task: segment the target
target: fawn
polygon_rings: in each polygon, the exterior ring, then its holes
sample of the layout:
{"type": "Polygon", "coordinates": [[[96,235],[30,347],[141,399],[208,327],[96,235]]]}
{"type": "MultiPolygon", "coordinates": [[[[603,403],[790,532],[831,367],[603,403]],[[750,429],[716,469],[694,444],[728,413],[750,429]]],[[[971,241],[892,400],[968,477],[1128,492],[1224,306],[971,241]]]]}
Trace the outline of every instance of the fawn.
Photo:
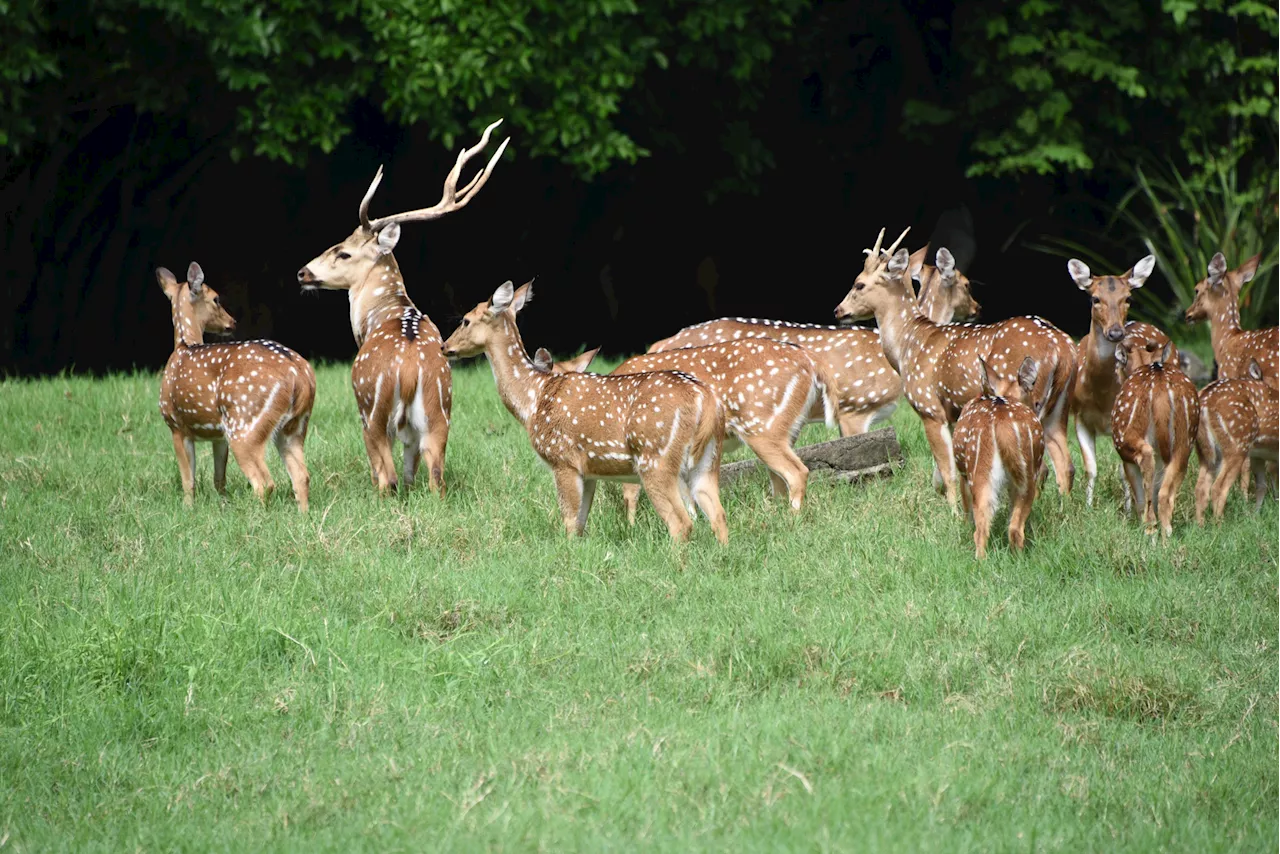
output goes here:
{"type": "Polygon", "coordinates": [[[1157,525],[1166,538],[1172,533],[1172,517],[1178,489],[1185,476],[1192,444],[1198,429],[1200,410],[1196,387],[1172,359],[1172,346],[1153,343],[1141,345],[1123,341],[1116,349],[1116,361],[1124,378],[1113,406],[1111,424],[1113,443],[1123,462],[1130,493],[1136,503],[1143,507],[1143,520],[1148,533],[1154,534],[1157,525]]]}
{"type": "Polygon", "coordinates": [[[1254,330],[1244,330],[1240,327],[1239,300],[1241,287],[1253,278],[1259,265],[1261,255],[1254,255],[1234,270],[1227,271],[1225,256],[1220,252],[1214,255],[1207,266],[1207,277],[1196,285],[1193,303],[1186,311],[1187,322],[1208,320],[1215,359],[1218,365],[1217,379],[1247,378],[1251,360],[1256,361],[1262,372],[1263,380],[1273,388],[1280,388],[1280,340],[1276,326],[1254,330]]]}
{"type": "Polygon", "coordinates": [[[215,490],[224,495],[227,454],[232,452],[259,499],[264,500],[275,487],[265,460],[266,442],[273,441],[288,471],[299,510],[308,510],[309,478],[302,451],[316,392],[315,374],[307,361],[290,349],[270,340],[203,344],[203,333],[231,331],[236,322],[222,306],[218,294],[206,284],[201,266],[193,262],[187,271],[187,281],[180,283],[166,267],[156,269],[156,278],[171,304],[174,330],[174,350],[167,363],[161,380],[159,408],[172,433],[186,504],[193,504],[195,481],[195,440],[213,442],[215,490]]]}
{"type": "Polygon", "coordinates": [[[1248,378],[1218,380],[1202,389],[1199,396],[1199,423],[1195,441],[1200,463],[1200,470],[1196,486],[1196,523],[1203,525],[1205,509],[1212,499],[1214,519],[1221,518],[1231,485],[1244,469],[1245,461],[1249,462],[1255,490],[1255,511],[1260,507],[1266,493],[1266,461],[1276,461],[1280,436],[1280,393],[1264,382],[1261,367],[1255,358],[1249,363],[1248,378]]]}
{"type": "Polygon", "coordinates": [[[967,402],[956,424],[954,435],[956,465],[964,507],[974,523],[974,540],[977,559],[985,559],[990,527],[1002,492],[1007,492],[1011,501],[1008,534],[1011,549],[1022,550],[1025,541],[1024,527],[1038,491],[1037,476],[1045,450],[1043,428],[1035,413],[1024,401],[1035,388],[1039,365],[1031,358],[1026,356],[1015,378],[1001,377],[990,370],[983,359],[977,360],[983,395],[967,402]]]}
{"type": "Polygon", "coordinates": [[[640,481],[675,541],[687,540],[692,529],[691,506],[695,501],[708,519],[718,541],[727,544],[727,526],[719,495],[719,471],[724,435],[724,413],[713,389],[686,373],[669,371],[607,376],[579,373],[555,375],[539,369],[528,357],[518,331],[515,316],[532,295],[531,282],[517,290],[508,281],[466,315],[443,347],[449,359],[486,353],[505,407],[526,429],[535,452],[552,469],[564,527],[570,535],[583,533],[598,480],[640,481]]]}

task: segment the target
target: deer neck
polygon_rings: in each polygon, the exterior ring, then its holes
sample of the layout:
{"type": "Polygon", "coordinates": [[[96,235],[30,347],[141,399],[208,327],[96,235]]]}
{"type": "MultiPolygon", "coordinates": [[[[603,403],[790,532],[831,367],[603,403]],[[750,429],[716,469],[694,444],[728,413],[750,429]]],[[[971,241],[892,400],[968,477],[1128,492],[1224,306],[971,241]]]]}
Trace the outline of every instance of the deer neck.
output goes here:
{"type": "Polygon", "coordinates": [[[350,313],[353,336],[360,346],[372,331],[388,320],[401,318],[405,308],[414,306],[404,287],[402,275],[393,255],[389,253],[375,263],[363,281],[349,291],[350,313]]]}
{"type": "Polygon", "coordinates": [[[537,369],[528,357],[514,319],[510,312],[504,312],[496,332],[489,339],[486,345],[486,354],[492,370],[499,395],[505,407],[523,425],[527,427],[549,375],[537,369]]]}
{"type": "Polygon", "coordinates": [[[1209,316],[1211,346],[1217,362],[1222,365],[1228,340],[1241,329],[1238,305],[1238,297],[1227,290],[1223,295],[1222,299],[1209,316]]]}
{"type": "Polygon", "coordinates": [[[881,335],[881,344],[887,359],[895,371],[900,371],[901,360],[904,350],[921,334],[920,326],[931,327],[935,326],[923,313],[919,304],[906,286],[899,284],[890,287],[890,293],[894,296],[876,310],[876,319],[881,335]]]}
{"type": "Polygon", "coordinates": [[[172,315],[174,334],[174,350],[178,351],[203,344],[203,331],[195,316],[195,312],[190,303],[189,288],[184,285],[173,300],[172,315]]]}

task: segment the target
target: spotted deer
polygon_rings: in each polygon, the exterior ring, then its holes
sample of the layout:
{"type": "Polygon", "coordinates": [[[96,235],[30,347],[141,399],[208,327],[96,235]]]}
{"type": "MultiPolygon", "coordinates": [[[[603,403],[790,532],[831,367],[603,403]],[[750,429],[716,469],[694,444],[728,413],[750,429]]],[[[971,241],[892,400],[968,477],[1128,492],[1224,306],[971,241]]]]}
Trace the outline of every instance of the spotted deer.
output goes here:
{"type": "Polygon", "coordinates": [[[1187,322],[1208,320],[1213,351],[1218,367],[1217,378],[1222,379],[1246,378],[1251,360],[1256,360],[1262,371],[1264,381],[1273,388],[1280,388],[1280,340],[1276,326],[1254,330],[1245,330],[1240,327],[1239,298],[1241,287],[1256,275],[1261,255],[1254,255],[1234,270],[1227,271],[1225,256],[1220,252],[1214,255],[1207,266],[1207,277],[1196,285],[1193,303],[1186,311],[1187,322]]]}
{"type": "Polygon", "coordinates": [[[582,373],[553,374],[539,369],[527,355],[517,327],[516,314],[532,296],[531,282],[516,290],[509,281],[469,312],[444,344],[444,352],[450,359],[485,354],[490,362],[499,395],[507,409],[525,427],[534,450],[553,472],[564,527],[570,535],[583,534],[598,480],[640,481],[675,541],[687,540],[692,530],[691,507],[695,502],[707,517],[718,541],[727,543],[727,527],[719,496],[719,469],[724,436],[724,415],[713,389],[686,373],[669,371],[604,376],[582,373]]]}
{"type": "MultiPolygon", "coordinates": [[[[648,350],[652,353],[742,339],[767,338],[804,347],[832,378],[840,433],[844,436],[862,434],[891,416],[903,391],[901,379],[885,357],[879,330],[854,327],[829,326],[743,318],[724,318],[688,327],[670,337],[654,343],[648,350]]],[[[955,317],[969,317],[978,312],[978,306],[969,293],[969,281],[962,277],[952,277],[931,289],[922,286],[921,292],[927,299],[929,316],[939,323],[948,323],[955,317]]],[[[916,270],[923,268],[924,249],[911,256],[916,270]]],[[[816,406],[810,413],[809,420],[816,422],[825,419],[822,410],[816,406]]]]}
{"type": "Polygon", "coordinates": [[[1116,349],[1116,360],[1124,379],[1113,406],[1111,428],[1113,443],[1123,463],[1130,493],[1137,504],[1143,506],[1143,521],[1148,533],[1154,534],[1157,524],[1165,537],[1172,533],[1172,518],[1178,489],[1185,476],[1192,445],[1197,434],[1200,410],[1196,387],[1172,359],[1172,346],[1152,343],[1141,346],[1123,340],[1116,349]]]}
{"type": "Polygon", "coordinates": [[[299,510],[308,510],[309,480],[303,449],[316,391],[315,375],[307,360],[275,341],[263,340],[205,344],[203,332],[225,332],[234,329],[235,321],[223,307],[218,294],[205,281],[203,270],[193,261],[183,283],[164,267],[156,269],[157,280],[171,303],[175,345],[161,378],[159,410],[171,431],[186,503],[189,507],[195,498],[195,441],[211,441],[213,448],[215,490],[224,495],[228,452],[234,455],[257,497],[264,502],[275,486],[265,459],[266,444],[273,441],[288,473],[299,510]]]}
{"type": "Polygon", "coordinates": [[[1079,288],[1090,295],[1091,305],[1090,330],[1077,347],[1078,372],[1070,398],[1070,410],[1075,419],[1075,427],[1086,477],[1086,504],[1092,506],[1097,473],[1096,436],[1110,434],[1111,411],[1120,386],[1120,379],[1116,369],[1115,347],[1129,335],[1146,339],[1167,341],[1168,337],[1151,326],[1126,320],[1132,291],[1141,288],[1154,269],[1156,258],[1148,254],[1123,274],[1094,276],[1086,264],[1076,259],[1068,261],[1068,274],[1079,288]]]}
{"type": "Polygon", "coordinates": [[[1212,501],[1214,519],[1219,519],[1222,515],[1231,485],[1245,469],[1246,460],[1254,482],[1255,510],[1259,509],[1266,494],[1266,462],[1276,462],[1280,445],[1280,392],[1265,383],[1261,367],[1255,359],[1250,361],[1247,378],[1217,380],[1201,390],[1199,396],[1199,422],[1195,440],[1200,467],[1196,488],[1196,523],[1203,524],[1205,510],[1212,501]]]}
{"type": "MultiPolygon", "coordinates": [[[[835,427],[835,399],[827,391],[835,382],[802,347],[766,339],[753,338],[635,356],[613,369],[612,375],[669,370],[685,372],[713,387],[723,406],[729,439],[726,450],[745,443],[768,468],[774,495],[787,494],[793,512],[798,512],[803,504],[809,470],[792,448],[814,405],[821,407],[828,426],[835,427]]],[[[554,374],[584,369],[596,351],[589,351],[576,359],[549,365],[554,374]]],[[[638,485],[624,485],[624,500],[629,521],[634,524],[639,492],[638,485]]],[[[541,367],[548,362],[541,349],[533,361],[541,367]]]]}
{"type": "Polygon", "coordinates": [[[1039,367],[1032,358],[1026,357],[1014,378],[1003,377],[988,369],[983,359],[978,359],[978,371],[982,385],[982,395],[966,403],[956,424],[954,436],[956,463],[964,509],[974,523],[974,540],[977,559],[985,558],[991,524],[1002,494],[1007,492],[1010,502],[1008,533],[1011,549],[1022,550],[1025,541],[1024,528],[1038,490],[1037,477],[1045,447],[1043,429],[1035,412],[1023,402],[1035,387],[1039,367]]]}
{"type": "Polygon", "coordinates": [[[351,325],[358,351],[352,366],[352,382],[374,485],[384,494],[398,489],[393,453],[395,437],[403,444],[401,479],[405,488],[412,486],[420,461],[425,460],[430,489],[443,497],[445,490],[443,472],[452,406],[451,368],[441,349],[441,335],[433,322],[417,308],[407,294],[398,264],[392,253],[401,235],[401,223],[433,220],[465,207],[483,188],[510,139],[504,140],[485,166],[461,189],[456,188],[463,168],[487,144],[500,119],[487,127],[475,147],[463,148],[445,180],[441,199],[435,206],[369,219],[368,206],[383,177],[380,167],[359,204],[359,224],[352,234],[302,267],[296,275],[302,289],[346,290],[349,295],[351,325]]]}
{"type": "MultiPolygon", "coordinates": [[[[934,483],[942,489],[953,509],[956,505],[955,466],[951,429],[966,403],[981,393],[978,359],[984,359],[988,369],[1000,375],[1012,375],[1028,356],[1039,366],[1036,385],[1027,401],[1043,425],[1046,448],[1053,463],[1061,494],[1070,492],[1072,472],[1066,437],[1067,403],[1076,372],[1075,341],[1039,317],[1016,317],[993,324],[938,324],[923,315],[908,280],[909,258],[906,249],[895,250],[907,231],[887,250],[881,250],[883,228],[848,294],[835,310],[837,319],[875,317],[887,359],[901,374],[906,397],[922,421],[935,463],[934,483]]],[[[945,273],[954,268],[954,259],[944,246],[937,251],[938,268],[945,273]]]]}

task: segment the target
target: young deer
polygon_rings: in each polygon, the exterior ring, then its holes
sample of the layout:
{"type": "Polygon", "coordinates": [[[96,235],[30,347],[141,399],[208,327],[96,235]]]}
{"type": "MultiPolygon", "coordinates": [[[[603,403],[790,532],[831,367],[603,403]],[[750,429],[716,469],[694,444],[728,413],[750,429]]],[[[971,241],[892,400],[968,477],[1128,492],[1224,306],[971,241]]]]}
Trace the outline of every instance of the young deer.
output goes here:
{"type": "Polygon", "coordinates": [[[1248,378],[1218,380],[1202,389],[1199,396],[1199,423],[1195,442],[1201,466],[1196,486],[1196,523],[1202,526],[1205,510],[1212,499],[1214,519],[1221,518],[1231,484],[1244,470],[1245,461],[1249,462],[1255,490],[1255,511],[1260,508],[1266,493],[1266,461],[1277,461],[1280,441],[1280,392],[1263,382],[1263,373],[1256,359],[1249,362],[1248,378]]]}
{"type": "Polygon", "coordinates": [[[975,525],[974,538],[977,559],[985,559],[990,527],[1002,492],[1007,492],[1011,501],[1008,534],[1011,549],[1022,550],[1024,543],[1024,525],[1031,511],[1037,492],[1037,474],[1042,462],[1045,444],[1042,426],[1034,411],[1022,401],[1035,388],[1038,365],[1028,356],[1013,379],[1002,377],[987,369],[985,361],[978,359],[983,394],[965,404],[954,433],[956,463],[964,509],[975,525]]]}
{"type": "Polygon", "coordinates": [[[1070,402],[1086,477],[1086,504],[1092,506],[1097,471],[1096,438],[1099,434],[1109,435],[1111,413],[1120,385],[1115,355],[1117,345],[1128,336],[1160,341],[1161,345],[1168,340],[1167,336],[1147,324],[1126,321],[1132,291],[1142,286],[1153,271],[1156,258],[1148,254],[1124,274],[1093,276],[1085,263],[1075,259],[1068,261],[1068,273],[1079,288],[1089,294],[1091,299],[1091,320],[1089,333],[1080,342],[1077,349],[1078,371],[1070,402]]]}
{"type": "Polygon", "coordinates": [[[569,534],[582,534],[598,480],[640,481],[675,541],[687,540],[692,529],[691,506],[694,501],[707,517],[719,542],[727,543],[727,527],[719,496],[719,468],[724,435],[724,416],[713,389],[689,375],[671,370],[614,376],[574,373],[555,375],[539,370],[526,354],[516,323],[516,314],[532,296],[531,283],[515,290],[510,281],[497,288],[490,300],[477,305],[443,345],[448,358],[487,354],[503,405],[525,426],[534,450],[552,470],[564,527],[569,534]]]}
{"type": "Polygon", "coordinates": [[[1143,517],[1148,533],[1154,534],[1157,522],[1166,538],[1172,531],[1171,522],[1178,489],[1184,477],[1199,422],[1199,404],[1196,387],[1171,359],[1172,346],[1151,344],[1139,347],[1123,340],[1116,350],[1116,361],[1124,377],[1113,407],[1111,425],[1113,443],[1124,464],[1125,473],[1133,500],[1144,508],[1143,517]]]}
{"type": "MultiPolygon", "coordinates": [[[[982,393],[977,360],[985,358],[988,369],[1000,375],[1010,375],[1029,356],[1040,368],[1029,402],[1041,421],[1061,494],[1070,492],[1072,472],[1066,437],[1067,402],[1076,371],[1075,341],[1039,317],[1019,317],[987,325],[939,325],[922,315],[906,276],[910,261],[906,249],[894,251],[906,232],[887,251],[881,251],[883,229],[847,296],[834,310],[838,319],[875,317],[887,359],[902,376],[907,399],[921,418],[935,461],[935,484],[940,486],[954,509],[956,502],[954,457],[951,430],[965,403],[982,393]]],[[[945,273],[954,269],[954,259],[944,247],[937,252],[938,268],[945,273]]]]}
{"type": "MultiPolygon", "coordinates": [[[[803,347],[830,375],[834,383],[830,388],[836,398],[840,433],[844,436],[862,434],[891,416],[902,393],[902,381],[885,357],[879,330],[853,327],[827,326],[745,318],[723,318],[685,328],[671,337],[654,343],[648,350],[652,353],[737,340],[766,338],[803,347]]],[[[938,323],[949,323],[955,316],[968,317],[977,313],[979,307],[970,295],[968,280],[962,276],[951,276],[931,290],[922,284],[921,291],[929,306],[926,314],[938,323]]],[[[925,249],[910,257],[916,270],[922,269],[925,249]]],[[[815,407],[810,414],[810,421],[823,421],[823,412],[815,407]]]]}
{"type": "MultiPolygon", "coordinates": [[[[634,356],[611,371],[615,375],[671,370],[685,372],[713,387],[724,408],[726,428],[731,438],[747,445],[768,468],[774,495],[787,494],[793,511],[798,513],[803,502],[809,470],[792,448],[814,405],[821,407],[828,426],[835,427],[835,399],[827,391],[835,382],[802,347],[766,339],[755,338],[634,356]]],[[[566,362],[548,365],[553,373],[582,371],[594,355],[594,350],[566,362]]],[[[634,523],[640,487],[630,484],[624,486],[624,498],[629,522],[634,523]]],[[[540,349],[533,362],[542,368],[550,359],[540,349]]]]}
{"type": "Polygon", "coordinates": [[[383,176],[380,167],[359,205],[359,226],[344,241],[330,248],[301,268],[296,276],[303,289],[348,290],[351,326],[359,350],[352,365],[352,381],[375,485],[382,494],[398,488],[393,455],[395,437],[403,443],[402,480],[406,488],[412,485],[421,459],[425,459],[431,491],[444,495],[443,471],[452,405],[451,370],[441,351],[441,335],[435,325],[409,299],[393,251],[401,235],[401,223],[433,220],[466,206],[483,187],[510,140],[504,140],[482,171],[460,190],[456,187],[464,165],[486,145],[500,120],[487,127],[477,145],[462,150],[446,178],[441,200],[432,207],[369,219],[368,206],[383,176]]]}
{"type": "Polygon", "coordinates": [[[1194,303],[1185,311],[1188,323],[1208,319],[1213,351],[1218,367],[1217,379],[1247,378],[1250,361],[1255,359],[1262,371],[1264,381],[1273,388],[1280,388],[1280,340],[1276,327],[1244,331],[1240,326],[1238,302],[1241,287],[1254,277],[1260,261],[1260,255],[1253,256],[1234,270],[1227,271],[1225,256],[1220,252],[1213,256],[1207,266],[1208,277],[1196,285],[1194,303]]]}
{"type": "Polygon", "coordinates": [[[193,504],[195,481],[195,440],[213,442],[215,489],[225,495],[225,476],[228,452],[232,452],[259,499],[264,501],[275,486],[265,460],[266,443],[273,441],[287,469],[299,510],[308,510],[309,476],[304,460],[303,447],[315,397],[316,381],[311,365],[297,353],[271,340],[203,344],[203,333],[233,330],[235,322],[222,306],[218,294],[204,282],[205,276],[198,263],[189,265],[186,282],[179,283],[167,268],[156,269],[157,280],[171,304],[174,330],[174,350],[167,363],[160,384],[159,409],[171,431],[187,506],[193,504]]]}

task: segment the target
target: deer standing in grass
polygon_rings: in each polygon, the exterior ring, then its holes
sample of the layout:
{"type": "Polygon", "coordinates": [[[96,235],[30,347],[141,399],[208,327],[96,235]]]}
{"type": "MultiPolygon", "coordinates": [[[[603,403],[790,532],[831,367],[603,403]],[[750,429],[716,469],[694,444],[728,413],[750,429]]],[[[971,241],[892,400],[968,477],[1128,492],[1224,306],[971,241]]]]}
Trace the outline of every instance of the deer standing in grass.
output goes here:
{"type": "Polygon", "coordinates": [[[1179,486],[1185,476],[1193,442],[1197,434],[1200,410],[1196,387],[1172,359],[1172,346],[1152,343],[1140,346],[1123,340],[1116,350],[1116,361],[1124,378],[1113,407],[1111,425],[1113,443],[1123,462],[1130,493],[1137,504],[1143,507],[1143,520],[1148,533],[1154,534],[1157,524],[1166,538],[1173,531],[1171,522],[1179,486]]]}
{"type": "Polygon", "coordinates": [[[1273,388],[1280,388],[1280,338],[1276,327],[1245,331],[1240,327],[1239,298],[1241,287],[1255,276],[1260,260],[1260,255],[1253,256],[1234,270],[1227,271],[1225,256],[1219,251],[1207,265],[1207,277],[1196,285],[1194,302],[1186,311],[1187,322],[1207,320],[1210,326],[1211,342],[1218,368],[1217,379],[1247,378],[1250,361],[1256,361],[1262,372],[1264,381],[1273,388]]]}
{"type": "Polygon", "coordinates": [[[333,246],[301,268],[296,276],[303,289],[348,290],[352,331],[359,349],[352,366],[352,382],[375,486],[384,494],[398,488],[393,450],[395,437],[403,444],[401,480],[406,489],[412,485],[421,461],[425,461],[431,490],[443,496],[445,489],[443,471],[452,405],[451,369],[441,350],[441,336],[435,324],[410,301],[393,251],[400,237],[402,223],[433,220],[466,206],[484,185],[510,140],[504,140],[482,171],[461,189],[456,188],[463,168],[475,154],[485,148],[499,120],[486,128],[478,144],[462,150],[445,180],[441,200],[431,207],[370,219],[368,206],[383,176],[380,168],[359,204],[359,226],[342,242],[333,246]]]}
{"type": "MultiPolygon", "coordinates": [[[[1039,366],[1036,384],[1028,399],[1042,425],[1061,494],[1070,492],[1072,472],[1066,437],[1067,403],[1076,372],[1075,341],[1039,317],[1019,317],[987,325],[963,324],[939,325],[923,315],[908,280],[909,256],[905,249],[896,250],[907,231],[887,250],[882,251],[883,229],[847,296],[835,309],[837,319],[875,317],[887,359],[901,375],[908,400],[919,415],[935,461],[935,482],[943,491],[952,507],[956,507],[955,466],[951,429],[966,402],[982,394],[978,359],[985,359],[987,369],[1001,375],[1016,374],[1018,368],[1028,356],[1039,366]]],[[[944,247],[937,252],[938,268],[945,273],[954,269],[954,259],[944,247]]]]}
{"type": "MultiPolygon", "coordinates": [[[[670,337],[654,343],[648,351],[654,353],[745,339],[767,338],[804,347],[833,380],[829,390],[836,399],[840,435],[846,436],[864,433],[891,416],[902,393],[901,379],[885,357],[879,330],[740,318],[724,318],[688,327],[670,337]]],[[[927,315],[937,323],[948,323],[955,317],[969,317],[978,313],[979,307],[970,294],[968,280],[961,276],[936,276],[935,287],[920,287],[927,315]]],[[[911,257],[914,270],[924,269],[927,277],[934,268],[923,266],[927,246],[911,257]]],[[[824,412],[816,406],[810,413],[810,421],[824,420],[824,412]]]]}
{"type": "Polygon", "coordinates": [[[1200,466],[1196,489],[1196,523],[1203,524],[1205,510],[1212,501],[1214,519],[1221,518],[1231,485],[1244,471],[1247,460],[1254,484],[1256,510],[1260,508],[1266,493],[1266,463],[1276,461],[1280,447],[1280,392],[1265,383],[1260,365],[1256,359],[1250,361],[1248,378],[1218,380],[1201,390],[1199,396],[1199,422],[1195,440],[1200,466]]]}
{"type": "Polygon", "coordinates": [[[727,527],[719,496],[719,469],[724,436],[724,415],[714,390],[686,373],[666,371],[604,376],[581,373],[555,375],[539,369],[527,356],[516,323],[516,314],[532,296],[531,283],[516,290],[508,281],[466,315],[443,347],[449,359],[486,353],[504,406],[525,426],[535,452],[552,469],[564,528],[571,535],[583,533],[598,480],[640,481],[675,541],[687,540],[692,529],[691,506],[695,502],[707,517],[719,542],[727,543],[727,527]]]}
{"type": "MultiPolygon", "coordinates": [[[[835,382],[803,348],[767,339],[751,338],[697,347],[677,349],[631,357],[612,371],[612,375],[672,370],[688,373],[714,388],[724,408],[726,428],[735,447],[739,441],[747,445],[768,468],[774,495],[787,494],[793,512],[799,512],[804,499],[809,470],[792,448],[814,405],[821,407],[828,425],[835,427],[835,399],[828,391],[835,382]]],[[[584,369],[596,351],[589,351],[573,361],[548,365],[554,374],[584,369]]],[[[624,485],[624,500],[629,521],[633,524],[640,491],[638,485],[624,485]]],[[[534,360],[541,368],[549,359],[540,349],[534,360]]]]}
{"type": "Polygon", "coordinates": [[[1068,273],[1079,288],[1091,297],[1091,319],[1089,332],[1080,342],[1077,349],[1078,369],[1070,404],[1086,476],[1086,504],[1092,506],[1097,473],[1096,436],[1110,434],[1112,408],[1121,383],[1116,367],[1116,346],[1127,338],[1158,342],[1161,346],[1169,340],[1165,334],[1149,324],[1126,320],[1132,291],[1141,287],[1154,270],[1156,257],[1148,254],[1126,272],[1118,275],[1093,276],[1087,265],[1075,258],[1068,262],[1068,273]]]}
{"type": "Polygon", "coordinates": [[[1044,435],[1040,421],[1024,400],[1034,390],[1038,371],[1036,363],[1028,356],[1014,378],[1002,377],[988,370],[982,358],[978,362],[983,394],[965,404],[954,431],[956,463],[964,509],[974,523],[974,540],[977,559],[985,558],[991,523],[997,509],[1001,494],[1007,492],[1010,500],[1008,535],[1011,549],[1022,550],[1025,541],[1024,528],[1038,490],[1037,476],[1044,453],[1044,435]]]}
{"type": "Polygon", "coordinates": [[[267,443],[273,441],[288,471],[299,511],[308,510],[309,480],[303,449],[317,385],[310,363],[288,348],[269,340],[204,344],[203,332],[226,332],[234,328],[235,321],[222,306],[218,294],[207,284],[201,267],[193,262],[187,271],[187,281],[179,283],[167,268],[156,269],[157,280],[172,306],[174,349],[161,379],[159,409],[171,431],[187,506],[194,502],[196,440],[213,442],[214,488],[224,496],[227,455],[232,452],[258,498],[264,501],[275,487],[264,456],[267,443]]]}

